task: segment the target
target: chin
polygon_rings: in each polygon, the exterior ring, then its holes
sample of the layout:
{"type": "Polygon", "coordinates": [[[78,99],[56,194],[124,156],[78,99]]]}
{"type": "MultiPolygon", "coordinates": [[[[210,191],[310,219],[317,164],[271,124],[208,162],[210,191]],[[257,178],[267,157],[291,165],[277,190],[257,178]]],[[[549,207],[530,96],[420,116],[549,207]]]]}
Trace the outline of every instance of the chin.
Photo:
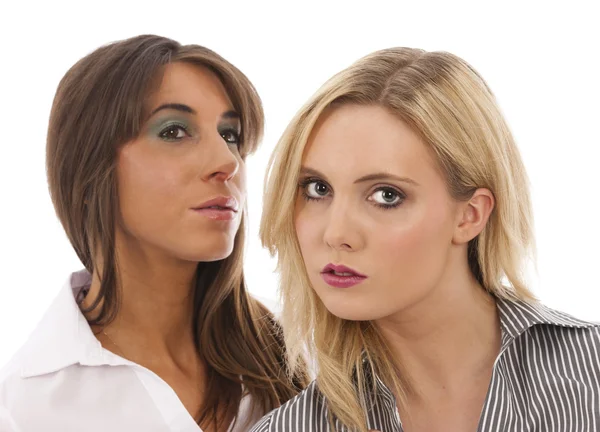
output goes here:
{"type": "Polygon", "coordinates": [[[385,310],[378,306],[373,296],[351,295],[355,293],[335,292],[330,292],[319,296],[329,312],[339,318],[350,321],[368,321],[375,320],[387,315],[385,310]]]}
{"type": "Polygon", "coordinates": [[[194,245],[190,245],[178,254],[183,259],[187,261],[204,262],[212,262],[222,260],[228,257],[232,254],[234,247],[234,242],[232,237],[231,240],[226,240],[206,242],[198,242],[194,245]]]}
{"type": "Polygon", "coordinates": [[[350,308],[330,307],[332,308],[326,306],[330,313],[341,319],[349,321],[371,321],[380,318],[379,314],[375,314],[360,308],[350,308]]]}

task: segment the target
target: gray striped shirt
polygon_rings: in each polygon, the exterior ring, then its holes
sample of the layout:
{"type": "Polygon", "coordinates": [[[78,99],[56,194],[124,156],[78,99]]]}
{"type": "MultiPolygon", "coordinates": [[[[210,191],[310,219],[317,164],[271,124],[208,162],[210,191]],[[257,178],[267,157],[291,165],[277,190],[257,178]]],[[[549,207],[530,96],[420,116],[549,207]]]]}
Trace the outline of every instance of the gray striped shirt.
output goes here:
{"type": "MultiPolygon", "coordinates": [[[[502,336],[501,350],[495,362],[492,377],[479,422],[478,431],[519,432],[551,432],[600,431],[600,325],[577,319],[539,304],[532,304],[497,299],[497,305],[500,317],[502,336]]],[[[266,416],[253,427],[252,432],[330,431],[327,406],[318,390],[316,381],[300,394],[266,416]]],[[[394,397],[381,381],[377,378],[376,394],[369,398],[374,402],[367,413],[367,428],[384,432],[403,432],[394,397]]],[[[336,430],[341,431],[349,430],[336,421],[336,430]]]]}

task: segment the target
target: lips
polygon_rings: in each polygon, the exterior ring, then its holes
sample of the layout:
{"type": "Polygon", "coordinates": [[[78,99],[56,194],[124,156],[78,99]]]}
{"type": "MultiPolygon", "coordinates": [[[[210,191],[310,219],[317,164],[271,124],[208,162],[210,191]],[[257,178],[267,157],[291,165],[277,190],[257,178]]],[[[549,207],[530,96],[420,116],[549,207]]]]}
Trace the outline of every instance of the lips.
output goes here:
{"type": "Polygon", "coordinates": [[[231,221],[236,218],[239,206],[237,200],[233,197],[222,196],[210,200],[196,207],[192,208],[193,211],[212,220],[231,221]]]}
{"type": "Polygon", "coordinates": [[[238,204],[237,200],[233,197],[229,196],[222,196],[210,200],[205,202],[198,206],[193,208],[193,210],[215,209],[216,210],[229,210],[234,212],[238,212],[238,204]]]}
{"type": "Polygon", "coordinates": [[[364,281],[368,277],[348,267],[340,265],[329,264],[323,268],[321,275],[324,281],[331,286],[339,288],[348,288],[364,281]]]}
{"type": "Polygon", "coordinates": [[[328,273],[335,274],[339,276],[347,276],[345,277],[355,276],[364,278],[368,277],[350,268],[343,265],[327,264],[323,269],[321,273],[328,273]]]}

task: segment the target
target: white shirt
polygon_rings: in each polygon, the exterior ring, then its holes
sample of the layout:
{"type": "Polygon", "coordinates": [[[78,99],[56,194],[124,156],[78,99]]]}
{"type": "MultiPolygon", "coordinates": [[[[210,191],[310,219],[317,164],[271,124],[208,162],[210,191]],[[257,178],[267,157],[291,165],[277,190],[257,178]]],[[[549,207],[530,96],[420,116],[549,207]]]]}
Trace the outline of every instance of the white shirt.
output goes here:
{"type": "MultiPolygon", "coordinates": [[[[90,274],[84,270],[72,275],[24,346],[0,373],[0,432],[77,431],[96,432],[129,432],[133,431],[156,432],[202,432],[171,387],[156,374],[103,348],[93,333],[75,300],[77,293],[91,282],[90,274]]],[[[242,400],[238,419],[229,432],[246,432],[260,417],[260,413],[251,412],[250,398],[246,396],[242,400]]]]}

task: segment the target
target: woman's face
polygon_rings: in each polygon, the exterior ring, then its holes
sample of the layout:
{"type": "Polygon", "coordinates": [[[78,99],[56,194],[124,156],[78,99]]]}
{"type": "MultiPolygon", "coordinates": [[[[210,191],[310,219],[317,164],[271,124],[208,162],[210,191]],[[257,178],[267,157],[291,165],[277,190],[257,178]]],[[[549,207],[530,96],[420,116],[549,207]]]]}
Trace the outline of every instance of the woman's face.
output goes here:
{"type": "Polygon", "coordinates": [[[328,110],[317,123],[304,153],[295,218],[295,226],[305,264],[312,286],[329,311],[339,317],[351,320],[373,320],[390,316],[422,300],[436,287],[452,260],[453,236],[461,215],[461,207],[448,193],[445,181],[430,151],[420,139],[404,122],[378,106],[343,105],[328,110]]]}
{"type": "Polygon", "coordinates": [[[240,224],[245,201],[245,182],[244,163],[239,153],[240,120],[220,80],[208,69],[183,63],[174,63],[166,66],[160,87],[149,97],[149,115],[138,137],[125,145],[120,151],[118,159],[118,180],[120,215],[119,231],[129,242],[164,253],[175,258],[190,261],[212,261],[225,258],[233,251],[234,239],[240,224]]]}

